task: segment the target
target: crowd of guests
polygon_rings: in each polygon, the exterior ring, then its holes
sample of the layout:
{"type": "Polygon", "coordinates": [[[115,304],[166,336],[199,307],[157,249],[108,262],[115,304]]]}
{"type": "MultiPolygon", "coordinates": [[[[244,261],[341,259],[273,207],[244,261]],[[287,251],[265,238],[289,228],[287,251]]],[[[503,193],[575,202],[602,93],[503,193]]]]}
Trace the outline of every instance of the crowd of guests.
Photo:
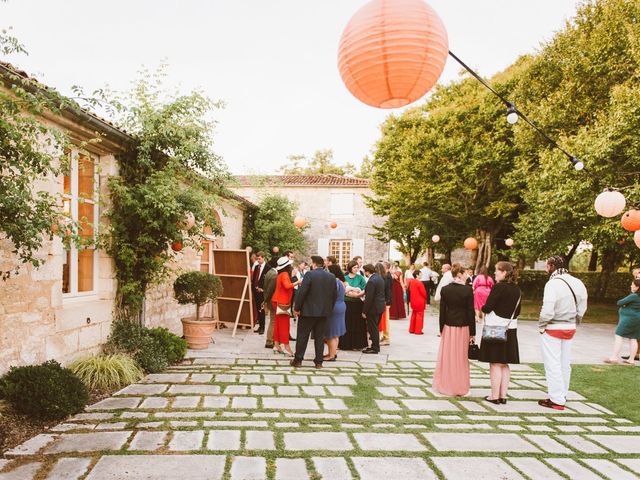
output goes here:
{"type": "MultiPolygon", "coordinates": [[[[491,392],[484,400],[496,404],[507,403],[511,364],[520,363],[517,330],[523,295],[517,284],[518,276],[514,264],[504,261],[496,263],[493,277],[482,267],[477,275],[460,264],[443,264],[441,279],[426,261],[419,270],[413,264],[403,274],[398,265],[385,262],[364,265],[361,256],[351,260],[343,271],[334,257],[312,256],[309,267],[304,261],[294,265],[292,251],[265,263],[264,254],[258,253],[252,272],[252,282],[258,315],[258,333],[264,333],[266,312],[270,318],[266,346],[291,357],[292,366],[300,366],[311,334],[315,345],[314,365],[320,369],[324,361],[336,361],[339,350],[360,350],[367,354],[379,354],[381,345],[390,344],[388,320],[405,318],[410,310],[409,333],[423,335],[425,310],[432,300],[439,303],[440,344],[432,386],[440,393],[452,396],[465,396],[470,390],[469,358],[476,350],[478,361],[489,363],[491,392]],[[290,319],[298,319],[296,351],[290,349],[290,319]],[[480,347],[475,348],[477,326],[482,326],[480,347]]],[[[538,402],[543,407],[563,410],[569,388],[571,372],[571,348],[576,329],[587,309],[587,290],[581,280],[569,274],[564,256],[553,256],[546,260],[546,269],[550,276],[545,286],[538,327],[549,397],[538,402]]],[[[633,272],[630,295],[620,300],[620,319],[616,332],[613,355],[604,362],[634,364],[640,336],[640,268],[633,272]],[[619,358],[624,339],[629,341],[630,357],[619,358]]]]}

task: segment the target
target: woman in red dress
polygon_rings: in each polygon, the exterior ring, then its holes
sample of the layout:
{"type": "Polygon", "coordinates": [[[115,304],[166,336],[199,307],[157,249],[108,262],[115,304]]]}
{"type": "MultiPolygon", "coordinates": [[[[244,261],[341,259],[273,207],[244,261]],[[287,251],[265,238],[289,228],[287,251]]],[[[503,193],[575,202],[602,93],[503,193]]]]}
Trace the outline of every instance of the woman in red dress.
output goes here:
{"type": "Polygon", "coordinates": [[[389,317],[392,320],[400,320],[406,318],[406,314],[404,302],[404,290],[402,284],[402,272],[399,267],[394,265],[391,270],[392,280],[392,300],[389,317]]]}
{"type": "MultiPolygon", "coordinates": [[[[294,288],[302,281],[291,282],[292,266],[292,261],[286,256],[278,258],[276,270],[279,272],[276,281],[276,287],[272,299],[273,311],[277,313],[279,304],[281,310],[286,309],[287,305],[290,312],[294,288]]],[[[274,314],[274,353],[281,353],[293,357],[293,353],[289,345],[290,327],[290,313],[278,314],[274,314]]]]}
{"type": "Polygon", "coordinates": [[[426,290],[423,283],[418,278],[422,275],[418,269],[413,272],[414,279],[409,281],[409,295],[411,307],[411,317],[409,329],[409,332],[414,334],[421,335],[423,334],[424,315],[426,307],[426,290]]]}

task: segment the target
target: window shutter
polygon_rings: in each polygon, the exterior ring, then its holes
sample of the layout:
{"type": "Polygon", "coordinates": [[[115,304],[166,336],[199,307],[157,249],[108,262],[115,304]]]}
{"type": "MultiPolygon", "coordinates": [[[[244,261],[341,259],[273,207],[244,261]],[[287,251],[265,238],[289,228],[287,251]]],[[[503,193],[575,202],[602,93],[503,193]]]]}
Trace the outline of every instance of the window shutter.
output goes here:
{"type": "Polygon", "coordinates": [[[353,239],[352,242],[352,246],[351,257],[353,258],[357,256],[361,256],[364,260],[365,257],[364,252],[364,239],[353,239]]]}
{"type": "Polygon", "coordinates": [[[330,254],[329,253],[329,239],[325,238],[319,238],[318,241],[318,255],[324,258],[325,257],[330,254]]]}

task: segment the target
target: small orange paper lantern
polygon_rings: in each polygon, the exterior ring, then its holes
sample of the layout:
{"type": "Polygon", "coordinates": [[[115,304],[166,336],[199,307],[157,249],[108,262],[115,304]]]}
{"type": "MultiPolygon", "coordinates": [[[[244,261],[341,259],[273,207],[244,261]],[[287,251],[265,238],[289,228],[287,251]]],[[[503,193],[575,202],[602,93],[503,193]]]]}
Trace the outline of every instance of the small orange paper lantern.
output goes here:
{"type": "Polygon", "coordinates": [[[294,220],[294,225],[298,228],[303,228],[306,224],[306,218],[305,218],[301,216],[296,216],[294,220]]]}
{"type": "Polygon", "coordinates": [[[180,252],[183,248],[183,245],[181,241],[174,241],[171,246],[172,250],[176,252],[180,252]]]}
{"type": "Polygon", "coordinates": [[[274,246],[272,249],[273,254],[274,253],[278,253],[279,252],[279,248],[278,246],[274,246]]]}
{"type": "Polygon", "coordinates": [[[333,229],[337,228],[337,224],[335,221],[330,223],[330,228],[333,229]]]}
{"type": "Polygon", "coordinates": [[[634,242],[639,249],[640,247],[640,230],[637,230],[634,234],[634,242]]]}
{"type": "Polygon", "coordinates": [[[471,237],[468,238],[464,240],[464,248],[471,250],[475,250],[478,246],[478,242],[475,238],[471,237]]]}
{"type": "Polygon", "coordinates": [[[633,232],[640,230],[640,210],[631,209],[624,214],[621,219],[621,225],[625,230],[633,232]]]}
{"type": "Polygon", "coordinates": [[[365,104],[379,108],[398,108],[411,103],[425,95],[437,82],[444,68],[448,54],[448,36],[442,21],[434,10],[422,0],[372,0],[357,11],[344,29],[339,45],[338,64],[340,74],[348,90],[365,104]]]}
{"type": "Polygon", "coordinates": [[[626,205],[626,201],[624,196],[621,192],[605,190],[597,196],[594,205],[596,212],[603,217],[610,218],[619,215],[624,209],[626,205]]]}

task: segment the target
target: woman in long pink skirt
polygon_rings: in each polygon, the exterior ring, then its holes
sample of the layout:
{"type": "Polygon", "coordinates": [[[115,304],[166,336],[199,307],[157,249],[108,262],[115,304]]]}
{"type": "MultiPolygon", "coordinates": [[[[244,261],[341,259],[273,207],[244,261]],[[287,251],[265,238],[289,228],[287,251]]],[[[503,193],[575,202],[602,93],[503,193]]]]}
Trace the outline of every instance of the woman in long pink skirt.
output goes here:
{"type": "Polygon", "coordinates": [[[492,277],[488,275],[488,271],[486,267],[483,266],[480,270],[478,275],[473,282],[472,287],[473,287],[474,303],[475,312],[477,322],[481,321],[484,315],[481,308],[484,306],[491,291],[495,283],[492,277]]]}
{"type": "Polygon", "coordinates": [[[475,323],[474,300],[472,288],[465,284],[468,277],[464,267],[457,263],[452,266],[451,271],[454,279],[452,283],[442,288],[441,292],[440,313],[439,317],[441,337],[436,367],[433,382],[433,388],[443,395],[456,396],[466,395],[470,389],[470,377],[468,355],[469,344],[475,342],[475,323]]]}

